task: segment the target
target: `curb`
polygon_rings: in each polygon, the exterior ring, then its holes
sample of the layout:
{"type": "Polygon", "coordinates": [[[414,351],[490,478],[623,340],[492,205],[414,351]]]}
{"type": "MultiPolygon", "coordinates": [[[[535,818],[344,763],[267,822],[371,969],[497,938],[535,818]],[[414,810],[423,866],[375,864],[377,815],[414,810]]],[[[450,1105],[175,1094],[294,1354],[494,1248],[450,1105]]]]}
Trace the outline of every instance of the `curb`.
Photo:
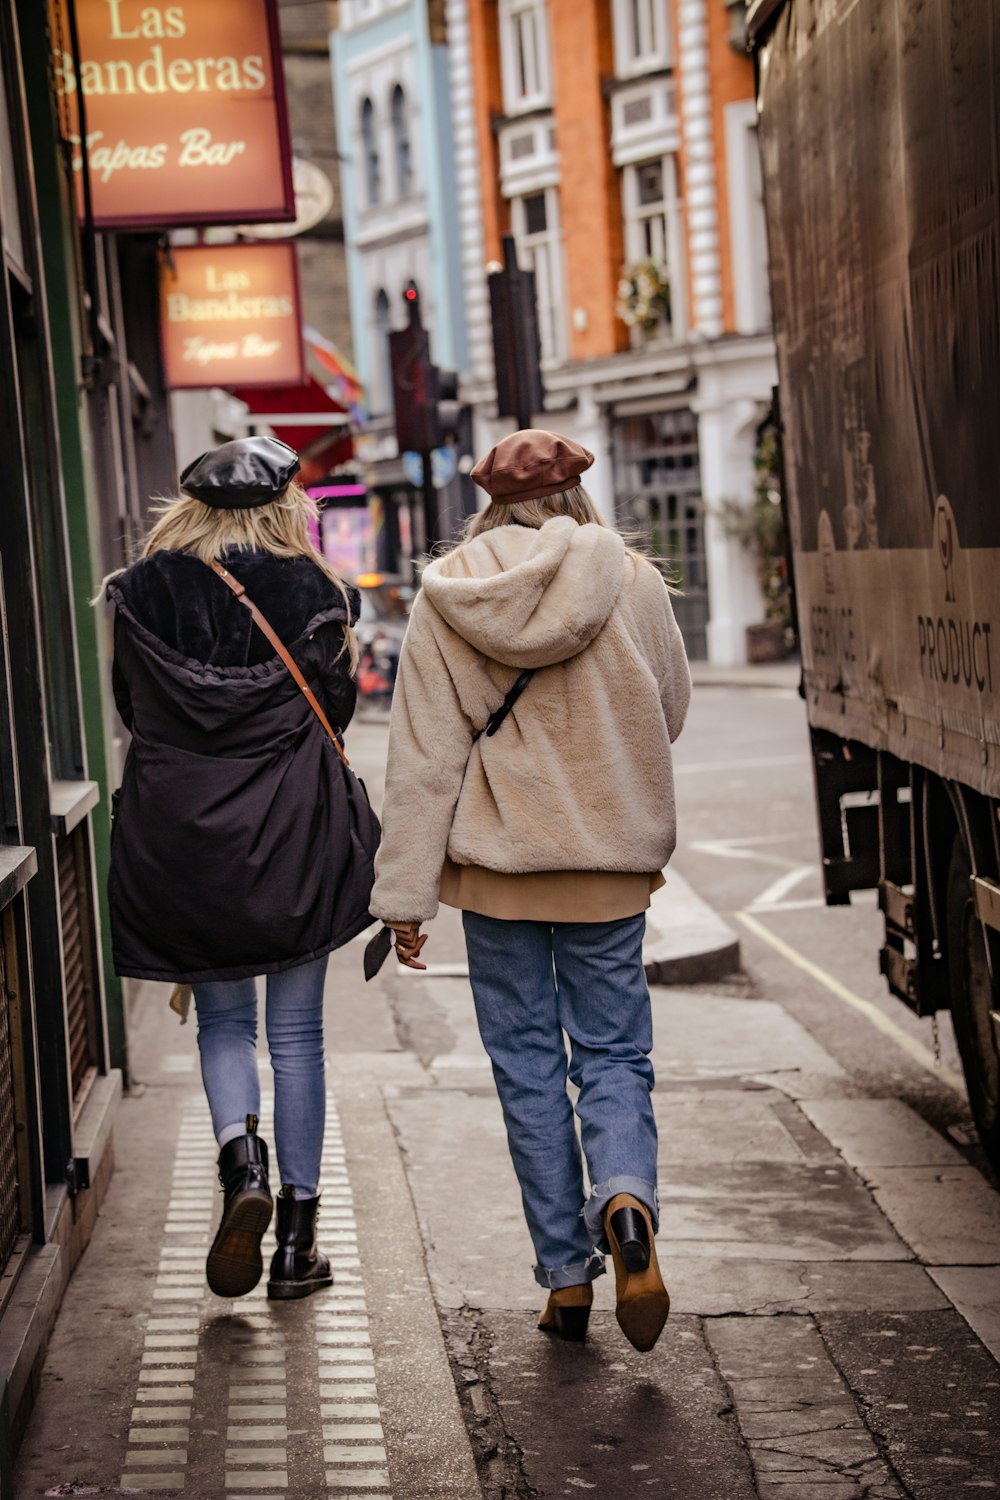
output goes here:
{"type": "Polygon", "coordinates": [[[707,663],[691,662],[692,681],[695,688],[711,687],[726,688],[752,688],[798,692],[802,673],[801,664],[793,662],[727,667],[717,667],[707,663]]]}
{"type": "Polygon", "coordinates": [[[643,947],[643,960],[647,982],[656,985],[678,985],[709,982],[721,979],[740,969],[740,942],[736,933],[690,886],[677,872],[671,869],[666,872],[666,884],[652,895],[647,918],[647,932],[643,947]]]}

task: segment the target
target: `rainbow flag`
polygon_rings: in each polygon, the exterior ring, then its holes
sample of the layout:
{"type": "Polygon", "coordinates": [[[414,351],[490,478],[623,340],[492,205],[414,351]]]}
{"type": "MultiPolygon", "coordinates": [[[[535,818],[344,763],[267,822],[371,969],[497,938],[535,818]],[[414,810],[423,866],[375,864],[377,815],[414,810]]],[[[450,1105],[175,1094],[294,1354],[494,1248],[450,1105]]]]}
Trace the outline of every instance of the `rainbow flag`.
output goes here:
{"type": "Polygon", "coordinates": [[[362,422],[366,415],[365,390],[356,369],[335,344],[309,325],[304,325],[303,330],[304,341],[318,363],[329,376],[334,396],[350,413],[354,421],[362,422]]]}

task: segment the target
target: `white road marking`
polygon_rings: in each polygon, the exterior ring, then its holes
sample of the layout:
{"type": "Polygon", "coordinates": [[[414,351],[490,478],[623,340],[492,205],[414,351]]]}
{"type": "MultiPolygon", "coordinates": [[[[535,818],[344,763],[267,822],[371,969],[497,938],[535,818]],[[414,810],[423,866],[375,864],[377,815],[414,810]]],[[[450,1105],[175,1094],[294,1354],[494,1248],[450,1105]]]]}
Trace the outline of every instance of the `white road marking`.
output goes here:
{"type": "Polygon", "coordinates": [[[773,933],[748,911],[736,912],[737,918],[753,933],[767,943],[785,959],[813,978],[843,1003],[860,1013],[878,1030],[895,1042],[898,1047],[933,1076],[963,1097],[967,1097],[964,1078],[944,1063],[937,1062],[931,1052],[907,1033],[886,1015],[872,1002],[855,994],[825,970],[773,933]]]}
{"type": "Polygon", "coordinates": [[[773,906],[781,902],[795,886],[814,873],[815,865],[800,865],[774,880],[751,904],[750,910],[759,910],[773,906]]]}

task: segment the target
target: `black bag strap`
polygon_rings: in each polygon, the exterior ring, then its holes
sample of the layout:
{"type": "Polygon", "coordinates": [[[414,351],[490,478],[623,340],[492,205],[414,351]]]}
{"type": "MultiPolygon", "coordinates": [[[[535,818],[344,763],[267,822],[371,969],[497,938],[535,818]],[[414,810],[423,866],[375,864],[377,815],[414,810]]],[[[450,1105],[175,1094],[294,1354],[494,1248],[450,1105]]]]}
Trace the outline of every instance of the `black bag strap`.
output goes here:
{"type": "Polygon", "coordinates": [[[488,737],[495,735],[538,669],[528,668],[521,673],[498,708],[490,715],[483,730],[477,730],[473,736],[473,744],[484,734],[488,737]]]}
{"type": "Polygon", "coordinates": [[[225,582],[239,602],[246,607],[256,624],[272,645],[328,736],[345,767],[350,768],[350,763],[327,717],[290,652],[276,632],[250,598],[244,586],[216,560],[207,565],[225,582]]]}

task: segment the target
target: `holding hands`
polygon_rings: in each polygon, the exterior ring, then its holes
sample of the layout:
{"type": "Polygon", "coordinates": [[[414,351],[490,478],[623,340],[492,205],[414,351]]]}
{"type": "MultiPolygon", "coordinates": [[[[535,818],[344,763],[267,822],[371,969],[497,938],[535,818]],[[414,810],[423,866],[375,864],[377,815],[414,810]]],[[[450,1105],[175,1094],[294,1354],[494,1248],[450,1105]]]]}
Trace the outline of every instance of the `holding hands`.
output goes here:
{"type": "Polygon", "coordinates": [[[394,933],[394,943],[397,960],[401,965],[418,970],[425,970],[428,966],[418,959],[427,940],[427,933],[421,934],[419,922],[391,922],[386,924],[394,933]]]}

